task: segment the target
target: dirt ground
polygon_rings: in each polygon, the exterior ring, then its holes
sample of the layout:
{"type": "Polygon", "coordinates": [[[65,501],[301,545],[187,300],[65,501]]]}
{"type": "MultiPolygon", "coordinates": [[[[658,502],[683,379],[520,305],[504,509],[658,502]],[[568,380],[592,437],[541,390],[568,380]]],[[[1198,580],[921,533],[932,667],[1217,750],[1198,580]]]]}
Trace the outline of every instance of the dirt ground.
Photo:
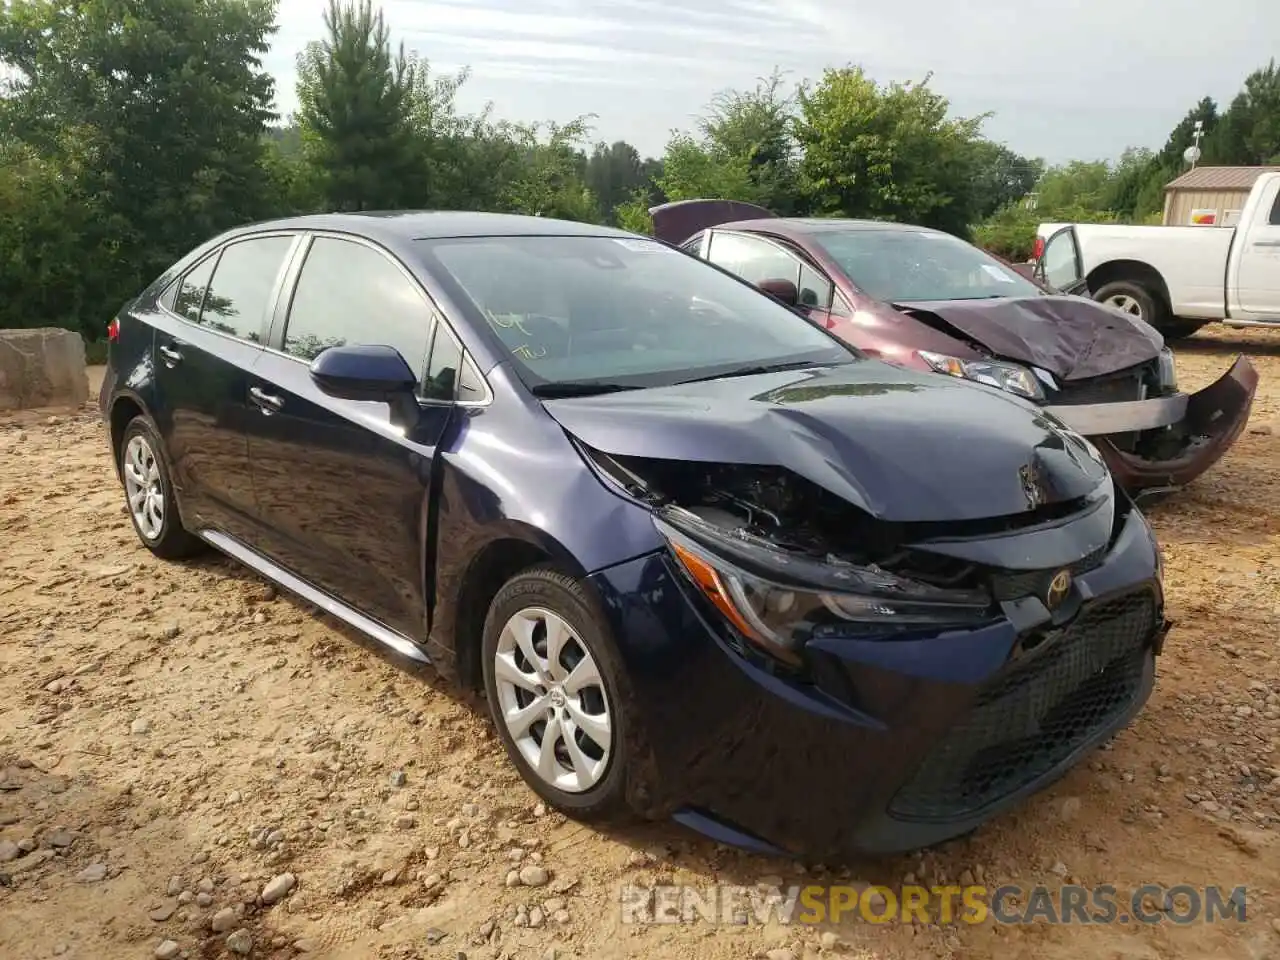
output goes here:
{"type": "Polygon", "coordinates": [[[397,958],[708,958],[962,958],[1259,960],[1280,955],[1280,488],[1280,333],[1212,329],[1178,349],[1183,381],[1197,387],[1212,381],[1242,351],[1259,363],[1263,379],[1249,432],[1221,465],[1191,488],[1148,510],[1165,549],[1170,615],[1175,619],[1153,699],[1134,725],[1053,789],[964,840],[921,855],[818,872],[725,850],[665,824],[605,835],[546,812],[512,772],[483,714],[458,695],[385,660],[340,627],[216,555],[187,565],[161,563],[140,547],[132,532],[94,410],[0,418],[0,958],[262,957],[397,958]],[[838,927],[623,924],[618,901],[623,884],[800,882],[951,883],[972,877],[988,885],[1074,882],[1132,890],[1143,883],[1248,886],[1246,922],[1093,926],[840,923],[838,927]],[[508,877],[519,865],[544,868],[525,871],[533,886],[508,877]]]}

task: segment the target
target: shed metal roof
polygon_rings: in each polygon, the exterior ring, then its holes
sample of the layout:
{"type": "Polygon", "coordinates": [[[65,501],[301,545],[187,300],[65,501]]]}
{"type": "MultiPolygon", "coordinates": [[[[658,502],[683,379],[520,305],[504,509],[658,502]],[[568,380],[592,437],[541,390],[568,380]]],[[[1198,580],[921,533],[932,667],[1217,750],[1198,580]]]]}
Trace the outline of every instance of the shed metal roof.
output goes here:
{"type": "Polygon", "coordinates": [[[1259,177],[1268,172],[1280,172],[1280,166],[1201,166],[1189,171],[1166,185],[1165,191],[1182,190],[1250,190],[1259,177]]]}

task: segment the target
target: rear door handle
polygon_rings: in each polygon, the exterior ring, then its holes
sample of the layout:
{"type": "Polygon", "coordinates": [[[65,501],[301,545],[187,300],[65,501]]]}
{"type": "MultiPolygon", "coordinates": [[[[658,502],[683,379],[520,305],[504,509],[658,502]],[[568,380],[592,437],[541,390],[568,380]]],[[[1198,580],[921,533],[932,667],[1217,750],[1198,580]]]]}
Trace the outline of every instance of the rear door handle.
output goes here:
{"type": "Polygon", "coordinates": [[[171,367],[180,362],[183,358],[181,352],[168,346],[160,346],[159,351],[166,362],[171,367]]]}
{"type": "Polygon", "coordinates": [[[269,415],[282,409],[284,405],[284,401],[281,397],[269,394],[257,387],[252,387],[249,392],[252,399],[262,410],[263,413],[269,415]]]}
{"type": "Polygon", "coordinates": [[[1280,247],[1280,240],[1260,240],[1254,242],[1254,245],[1260,247],[1280,247]]]}

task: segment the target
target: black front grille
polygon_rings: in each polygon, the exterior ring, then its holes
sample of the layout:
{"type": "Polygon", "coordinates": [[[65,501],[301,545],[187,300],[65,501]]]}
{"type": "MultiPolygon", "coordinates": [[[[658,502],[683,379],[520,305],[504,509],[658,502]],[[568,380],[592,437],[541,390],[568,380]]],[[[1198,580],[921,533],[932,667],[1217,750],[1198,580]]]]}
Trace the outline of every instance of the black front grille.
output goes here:
{"type": "Polygon", "coordinates": [[[1120,373],[1074,382],[1065,382],[1052,398],[1053,404],[1068,405],[1097,404],[1116,402],[1138,401],[1143,398],[1142,387],[1144,376],[1144,368],[1138,367],[1120,373]]]}
{"type": "Polygon", "coordinates": [[[952,820],[971,815],[1044,776],[1095,735],[1121,718],[1139,694],[1149,642],[1156,624],[1155,599],[1145,590],[1085,607],[1072,623],[1030,639],[1018,649],[1034,649],[1026,657],[1014,659],[979,693],[971,709],[928,754],[916,772],[892,800],[888,812],[903,819],[952,820]]]}
{"type": "MultiPolygon", "coordinates": [[[[1017,600],[1030,596],[1036,596],[1044,599],[1050,583],[1060,568],[1054,568],[1049,570],[1029,571],[1008,571],[996,570],[991,575],[991,585],[993,597],[997,601],[1017,600]]],[[[1109,544],[1067,567],[1073,577],[1078,577],[1099,566],[1105,558],[1109,549],[1109,544]]]]}

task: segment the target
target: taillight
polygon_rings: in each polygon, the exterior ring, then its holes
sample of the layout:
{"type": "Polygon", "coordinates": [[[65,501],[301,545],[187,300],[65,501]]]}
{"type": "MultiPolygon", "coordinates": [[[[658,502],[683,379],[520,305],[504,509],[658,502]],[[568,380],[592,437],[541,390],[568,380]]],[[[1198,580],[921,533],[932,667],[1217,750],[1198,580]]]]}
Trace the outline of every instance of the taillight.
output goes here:
{"type": "Polygon", "coordinates": [[[108,340],[112,342],[117,342],[119,335],[119,323],[118,319],[114,318],[108,323],[107,332],[108,340]]]}
{"type": "Polygon", "coordinates": [[[1043,255],[1045,247],[1045,241],[1043,237],[1037,236],[1035,240],[1033,258],[1038,261],[1043,255]]]}

